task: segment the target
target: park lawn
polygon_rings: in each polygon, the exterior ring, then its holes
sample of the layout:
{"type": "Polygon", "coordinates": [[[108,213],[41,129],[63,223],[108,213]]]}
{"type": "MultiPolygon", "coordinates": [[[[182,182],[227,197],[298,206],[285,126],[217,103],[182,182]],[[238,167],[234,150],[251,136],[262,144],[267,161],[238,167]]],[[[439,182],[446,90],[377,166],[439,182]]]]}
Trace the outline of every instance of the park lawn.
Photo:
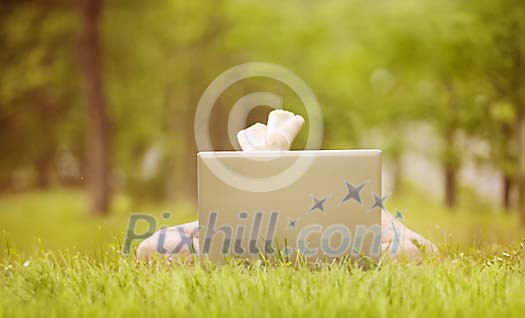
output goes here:
{"type": "Polygon", "coordinates": [[[439,258],[428,258],[419,263],[379,263],[365,271],[349,264],[323,264],[318,267],[288,264],[266,265],[261,262],[246,264],[230,264],[218,267],[207,264],[193,265],[170,264],[160,261],[144,264],[131,257],[121,257],[118,251],[109,248],[97,256],[87,256],[80,253],[44,253],[26,259],[19,256],[6,257],[0,264],[0,317],[71,317],[75,316],[142,317],[305,317],[313,316],[334,317],[456,317],[460,316],[477,317],[487,316],[522,317],[525,310],[525,264],[524,249],[518,245],[514,248],[495,250],[490,253],[473,252],[469,254],[449,252],[439,258]]]}
{"type": "Polygon", "coordinates": [[[153,316],[220,317],[251,316],[309,316],[348,317],[354,315],[374,317],[493,316],[522,317],[525,310],[525,254],[523,229],[518,228],[516,216],[504,214],[478,202],[464,202],[454,212],[446,211],[423,194],[393,196],[389,202],[390,209],[406,209],[406,223],[435,241],[441,249],[440,257],[426,257],[420,262],[378,262],[365,271],[348,263],[322,264],[318,266],[294,265],[283,261],[273,265],[255,261],[248,264],[230,264],[218,267],[207,264],[167,264],[162,259],[149,263],[138,262],[133,256],[122,256],[119,251],[129,212],[150,212],[158,216],[164,209],[177,212],[170,224],[190,220],[194,215],[189,206],[135,203],[123,196],[118,197],[111,215],[106,218],[90,218],[85,215],[85,197],[80,191],[55,190],[0,197],[0,230],[4,230],[0,259],[0,317],[34,316],[39,317],[101,316],[118,317],[153,316]]]}

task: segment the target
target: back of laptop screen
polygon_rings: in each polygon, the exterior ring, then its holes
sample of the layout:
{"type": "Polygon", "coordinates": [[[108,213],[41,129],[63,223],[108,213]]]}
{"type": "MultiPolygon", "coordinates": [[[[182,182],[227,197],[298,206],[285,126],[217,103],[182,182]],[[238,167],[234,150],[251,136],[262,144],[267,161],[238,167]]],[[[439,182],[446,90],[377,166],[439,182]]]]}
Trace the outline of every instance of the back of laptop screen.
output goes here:
{"type": "Polygon", "coordinates": [[[376,199],[381,197],[381,158],[379,150],[348,150],[344,151],[293,151],[278,153],[220,152],[198,153],[198,205],[200,229],[200,254],[213,262],[222,262],[230,257],[242,258],[283,257],[294,260],[299,256],[310,260],[348,257],[358,259],[365,255],[374,259],[379,258],[381,243],[381,208],[376,199]]]}

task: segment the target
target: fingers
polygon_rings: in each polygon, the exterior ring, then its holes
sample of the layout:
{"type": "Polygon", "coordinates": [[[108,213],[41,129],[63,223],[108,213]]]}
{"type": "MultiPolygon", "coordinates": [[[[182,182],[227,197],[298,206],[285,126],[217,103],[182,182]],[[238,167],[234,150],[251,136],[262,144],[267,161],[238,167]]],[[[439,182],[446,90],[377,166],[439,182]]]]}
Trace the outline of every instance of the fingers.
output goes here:
{"type": "Polygon", "coordinates": [[[148,260],[151,256],[151,250],[152,250],[149,245],[149,240],[151,237],[145,240],[140,243],[137,249],[137,256],[139,259],[143,259],[148,260]]]}
{"type": "Polygon", "coordinates": [[[381,240],[382,244],[382,249],[384,253],[388,253],[389,256],[395,259],[401,256],[410,259],[416,259],[422,256],[422,251],[427,254],[437,254],[439,251],[435,245],[417,233],[413,231],[401,222],[395,218],[387,211],[382,211],[382,236],[381,240]]]}
{"type": "Polygon", "coordinates": [[[192,254],[199,254],[198,221],[188,223],[163,229],[153,234],[152,236],[140,243],[137,249],[137,257],[146,260],[151,259],[154,255],[177,256],[188,256],[192,254]]]}
{"type": "Polygon", "coordinates": [[[199,228],[198,230],[199,225],[198,221],[194,221],[176,226],[170,227],[166,229],[168,230],[172,230],[180,228],[188,235],[198,238],[199,236],[199,228]]]}

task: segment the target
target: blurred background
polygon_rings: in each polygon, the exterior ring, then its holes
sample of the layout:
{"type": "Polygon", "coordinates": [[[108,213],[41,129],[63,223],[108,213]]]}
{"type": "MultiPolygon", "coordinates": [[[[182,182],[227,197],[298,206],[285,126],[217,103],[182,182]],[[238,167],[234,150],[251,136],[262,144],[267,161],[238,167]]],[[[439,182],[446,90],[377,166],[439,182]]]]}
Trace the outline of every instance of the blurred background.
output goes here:
{"type": "MultiPolygon", "coordinates": [[[[392,209],[407,209],[405,223],[439,243],[473,247],[509,244],[525,235],[525,13],[525,3],[520,0],[419,0],[285,1],[225,0],[203,1],[163,0],[152,1],[122,0],[0,0],[0,227],[3,249],[31,253],[40,248],[93,250],[101,244],[121,241],[129,213],[172,211],[173,218],[158,223],[170,225],[195,219],[196,177],[196,149],[193,129],[195,109],[204,90],[222,72],[244,62],[261,61],[279,64],[296,73],[312,88],[321,103],[325,124],[323,149],[381,148],[384,152],[384,193],[393,193],[386,206],[392,209]]],[[[286,84],[263,78],[252,78],[234,84],[222,94],[213,110],[210,128],[215,150],[233,150],[228,138],[227,123],[229,111],[238,99],[251,92],[267,91],[283,96],[285,108],[306,116],[303,103],[286,84]]],[[[265,120],[270,108],[262,106],[249,113],[248,124],[265,120]]],[[[303,150],[308,130],[307,124],[293,148],[303,150]]]]}

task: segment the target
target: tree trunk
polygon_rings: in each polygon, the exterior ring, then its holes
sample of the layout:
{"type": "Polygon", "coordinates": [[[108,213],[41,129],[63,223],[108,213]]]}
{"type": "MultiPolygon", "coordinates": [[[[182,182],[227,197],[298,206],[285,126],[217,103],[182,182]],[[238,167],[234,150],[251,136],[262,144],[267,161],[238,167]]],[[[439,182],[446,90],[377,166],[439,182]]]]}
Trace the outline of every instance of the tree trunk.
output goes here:
{"type": "Polygon", "coordinates": [[[40,189],[45,189],[49,187],[50,183],[50,167],[52,159],[50,158],[43,158],[41,159],[36,161],[35,165],[37,172],[36,182],[36,186],[40,189]]]}
{"type": "MultiPolygon", "coordinates": [[[[513,103],[518,115],[517,129],[518,139],[518,171],[517,175],[518,197],[518,212],[520,216],[521,225],[525,228],[525,95],[524,93],[525,87],[523,79],[523,74],[525,70],[523,61],[524,53],[518,44],[520,41],[515,40],[513,41],[512,60],[512,72],[511,91],[513,103]]],[[[515,39],[519,33],[519,29],[517,20],[514,20],[512,26],[512,31],[513,39],[515,39]]]]}
{"type": "Polygon", "coordinates": [[[446,85],[449,96],[448,106],[449,110],[448,116],[445,128],[445,156],[444,160],[445,186],[445,205],[449,208],[455,207],[457,200],[457,173],[459,169],[460,155],[455,144],[455,135],[458,125],[458,116],[457,112],[458,108],[458,101],[455,92],[454,85],[450,82],[446,82],[446,85]]]}
{"type": "MultiPolygon", "coordinates": [[[[185,120],[184,131],[185,129],[184,138],[185,145],[184,149],[185,153],[183,154],[184,158],[184,175],[185,185],[183,190],[183,197],[190,202],[196,202],[197,196],[197,154],[198,150],[196,144],[194,131],[195,113],[195,108],[188,105],[184,115],[185,120]]],[[[198,100],[195,90],[190,86],[189,91],[190,101],[196,104],[198,100]]],[[[204,149],[211,152],[214,149],[204,149]]],[[[197,81],[192,81],[189,83],[197,83],[197,81]]]]}
{"type": "Polygon", "coordinates": [[[84,74],[86,87],[88,116],[87,125],[87,182],[90,201],[90,213],[94,215],[104,215],[108,213],[111,195],[110,178],[111,173],[110,158],[111,143],[110,124],[103,86],[102,69],[102,54],[100,33],[98,26],[103,6],[103,0],[80,0],[80,8],[83,21],[83,28],[80,41],[80,58],[82,70],[84,74]]]}
{"type": "Polygon", "coordinates": [[[448,208],[453,208],[456,204],[457,182],[457,170],[452,164],[447,164],[445,167],[445,203],[448,208]]]}
{"type": "Polygon", "coordinates": [[[518,178],[517,182],[518,188],[518,210],[520,215],[521,225],[525,227],[525,111],[521,110],[519,113],[518,126],[518,136],[519,140],[518,147],[519,151],[518,154],[519,158],[518,167],[518,178]]]}
{"type": "Polygon", "coordinates": [[[511,191],[512,187],[512,178],[511,176],[507,174],[503,174],[502,177],[502,183],[503,187],[502,196],[502,205],[506,212],[510,212],[511,205],[510,198],[511,191]]]}
{"type": "Polygon", "coordinates": [[[393,182],[394,191],[398,194],[401,193],[402,189],[402,177],[403,173],[402,160],[402,156],[401,151],[394,151],[392,158],[393,162],[394,169],[393,182]]]}

